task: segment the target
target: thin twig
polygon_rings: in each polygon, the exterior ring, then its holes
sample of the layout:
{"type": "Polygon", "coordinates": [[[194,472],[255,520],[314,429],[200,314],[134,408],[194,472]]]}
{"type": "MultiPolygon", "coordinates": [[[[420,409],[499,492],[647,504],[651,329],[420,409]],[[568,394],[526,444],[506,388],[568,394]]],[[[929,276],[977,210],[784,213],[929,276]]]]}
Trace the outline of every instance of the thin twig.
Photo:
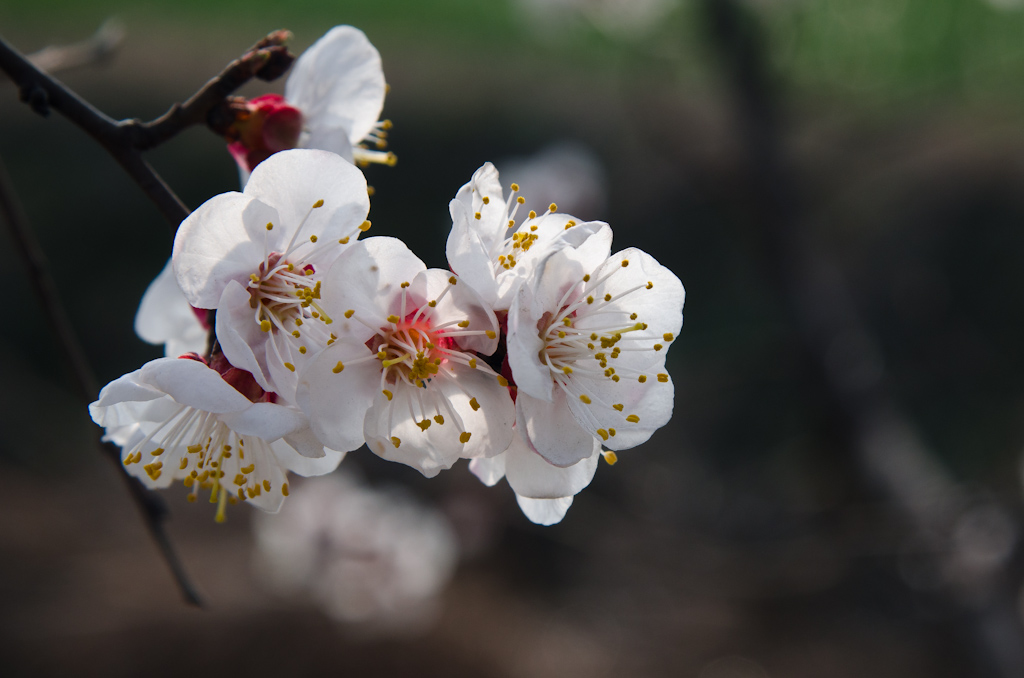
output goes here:
{"type": "Polygon", "coordinates": [[[123,42],[125,35],[124,25],[114,17],[105,21],[92,36],[79,42],[67,45],[48,46],[26,57],[38,68],[50,74],[103,62],[110,58],[123,42]]]}
{"type": "MultiPolygon", "coordinates": [[[[35,238],[27,217],[4,165],[0,159],[0,214],[7,225],[21,259],[25,262],[29,279],[53,332],[71,368],[75,388],[85,405],[95,400],[98,390],[97,382],[68,316],[59,298],[54,280],[50,275],[46,257],[35,238]]],[[[165,524],[168,514],[165,504],[159,496],[149,491],[136,479],[123,472],[120,449],[114,444],[98,440],[97,444],[101,452],[118,467],[118,475],[122,477],[128,490],[139,509],[145,524],[173,575],[186,602],[201,607],[201,600],[185,571],[165,530],[165,524]]]]}
{"type": "Polygon", "coordinates": [[[211,80],[183,105],[177,104],[161,117],[147,123],[134,119],[118,122],[105,115],[57,80],[32,64],[28,59],[0,38],[0,69],[7,74],[19,89],[21,99],[40,115],[46,116],[53,108],[89,135],[108,151],[151,199],[174,229],[189,215],[188,208],[141,156],[141,152],[165,142],[190,126],[203,123],[216,127],[218,123],[218,111],[229,103],[225,99],[239,87],[255,77],[267,80],[275,79],[286,71],[294,58],[283,44],[291,35],[286,31],[275,31],[256,44],[240,58],[228,65],[221,74],[211,80]]]}

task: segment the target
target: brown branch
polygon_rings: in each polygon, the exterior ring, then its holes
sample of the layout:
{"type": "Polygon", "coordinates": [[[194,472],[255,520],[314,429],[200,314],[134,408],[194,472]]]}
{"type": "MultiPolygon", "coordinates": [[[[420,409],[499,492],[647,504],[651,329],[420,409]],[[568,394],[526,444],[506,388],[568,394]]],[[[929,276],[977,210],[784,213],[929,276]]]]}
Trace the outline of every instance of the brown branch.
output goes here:
{"type": "MultiPolygon", "coordinates": [[[[4,165],[0,160],[0,214],[7,224],[20,258],[26,263],[29,280],[54,334],[71,368],[74,385],[80,399],[86,404],[95,400],[98,390],[97,382],[68,316],[59,299],[55,283],[50,275],[46,257],[35,238],[23,208],[4,165]]],[[[187,603],[201,607],[201,600],[188,577],[166,532],[165,525],[168,514],[165,504],[159,496],[149,491],[136,479],[123,472],[120,449],[114,444],[98,440],[97,444],[101,452],[116,466],[140,512],[147,528],[160,550],[187,603]]]]}
{"type": "Polygon", "coordinates": [[[189,210],[141,156],[141,152],[166,142],[188,127],[201,123],[216,126],[217,112],[227,104],[226,97],[254,77],[266,80],[276,79],[287,70],[294,58],[283,44],[291,35],[286,31],[275,31],[260,41],[211,80],[184,104],[177,104],[161,117],[147,123],[134,119],[118,122],[105,115],[57,80],[33,65],[28,59],[0,38],[0,69],[7,74],[19,89],[21,99],[40,115],[46,116],[53,108],[88,134],[110,153],[155,204],[174,229],[188,216],[189,210]]]}

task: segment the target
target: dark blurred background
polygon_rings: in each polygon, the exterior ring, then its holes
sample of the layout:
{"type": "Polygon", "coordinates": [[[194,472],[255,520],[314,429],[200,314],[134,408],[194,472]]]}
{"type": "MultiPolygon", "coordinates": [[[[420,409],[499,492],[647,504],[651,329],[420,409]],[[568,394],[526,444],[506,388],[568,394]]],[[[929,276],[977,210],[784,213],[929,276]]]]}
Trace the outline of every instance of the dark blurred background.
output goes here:
{"type": "MultiPolygon", "coordinates": [[[[461,465],[431,481],[361,450],[344,461],[371,487],[394,483],[449,519],[463,555],[432,620],[409,633],[368,632],[325,615],[314,598],[273,594],[254,569],[253,511],[239,506],[218,526],[210,506],[186,504],[181,487],[166,491],[172,537],[208,608],[200,612],[184,604],[113,467],[94,450],[94,430],[7,235],[0,237],[0,273],[6,315],[0,327],[0,653],[7,675],[180,675],[188,671],[371,676],[690,676],[705,678],[1024,676],[1021,462],[1024,434],[1024,4],[1015,0],[342,0],[244,1],[3,0],[0,34],[23,53],[83,39],[113,15],[125,26],[125,38],[110,60],[58,74],[65,83],[112,117],[153,118],[190,94],[270,29],[290,28],[296,55],[336,23],[360,26],[380,51],[391,90],[385,105],[397,167],[371,167],[373,234],[401,236],[429,266],[443,266],[449,199],[484,161],[524,168],[524,159],[566,142],[589,159],[598,186],[576,216],[610,222],[617,249],[634,246],[650,251],[681,278],[688,292],[685,326],[668,359],[676,387],[675,418],[646,444],[604,465],[558,526],[542,529],[523,518],[507,485],[485,488],[461,465]]],[[[172,234],[156,209],[101,148],[56,113],[44,121],[19,102],[15,88],[0,80],[0,155],[53,268],[59,290],[102,384],[162,354],[136,338],[131,325],[138,300],[169,254],[172,234]]],[[[237,186],[237,171],[219,138],[197,127],[147,156],[190,207],[237,186]]],[[[284,85],[247,85],[249,97],[284,85]]]]}

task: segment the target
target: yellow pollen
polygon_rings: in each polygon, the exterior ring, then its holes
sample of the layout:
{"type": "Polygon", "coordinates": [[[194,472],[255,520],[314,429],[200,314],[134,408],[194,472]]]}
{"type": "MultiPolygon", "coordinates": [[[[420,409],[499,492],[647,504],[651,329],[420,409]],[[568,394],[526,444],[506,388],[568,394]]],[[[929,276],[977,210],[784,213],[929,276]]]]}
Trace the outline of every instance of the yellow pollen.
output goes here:
{"type": "Polygon", "coordinates": [[[477,362],[475,358],[471,358],[468,363],[469,367],[473,369],[476,369],[477,362]]]}
{"type": "Polygon", "coordinates": [[[295,373],[295,367],[292,363],[286,362],[282,364],[290,371],[295,373]]]}
{"type": "Polygon", "coordinates": [[[525,198],[524,198],[521,196],[520,195],[517,199],[517,203],[521,205],[525,203],[525,198]]]}
{"type": "Polygon", "coordinates": [[[298,350],[299,350],[300,354],[306,354],[307,350],[308,349],[304,346],[300,346],[298,350]]]}
{"type": "Polygon", "coordinates": [[[593,304],[594,302],[594,297],[592,296],[588,296],[586,300],[588,304],[593,304]]]}
{"type": "Polygon", "coordinates": [[[655,344],[654,343],[653,348],[655,351],[659,351],[663,349],[663,345],[661,344],[655,344]]]}
{"type": "Polygon", "coordinates": [[[469,442],[467,441],[469,441],[471,437],[471,433],[469,432],[465,432],[461,433],[459,438],[460,442],[464,444],[469,442]]]}
{"type": "Polygon", "coordinates": [[[179,470],[184,470],[188,464],[188,460],[187,457],[183,457],[179,466],[179,470]]]}
{"type": "Polygon", "coordinates": [[[431,423],[430,419],[425,419],[419,422],[416,422],[417,426],[424,432],[430,427],[431,423]]]}
{"type": "Polygon", "coordinates": [[[301,335],[299,331],[298,330],[294,330],[291,334],[296,338],[299,338],[301,335]]]}
{"type": "Polygon", "coordinates": [[[163,448],[155,448],[151,453],[151,455],[155,457],[160,455],[163,454],[164,450],[163,448]]]}
{"type": "Polygon", "coordinates": [[[608,432],[604,429],[597,429],[597,434],[604,440],[608,440],[608,432]]]}
{"type": "Polygon", "coordinates": [[[436,300],[432,300],[428,302],[428,305],[431,309],[432,308],[436,307],[437,303],[437,301],[436,300]]]}
{"type": "Polygon", "coordinates": [[[443,416],[439,414],[439,415],[434,416],[434,420],[438,425],[442,425],[444,424],[444,420],[443,416]]]}
{"type": "Polygon", "coordinates": [[[318,238],[316,235],[311,235],[310,238],[310,242],[315,243],[317,242],[318,238]]]}
{"type": "Polygon", "coordinates": [[[368,220],[366,220],[358,227],[360,231],[365,232],[369,230],[371,226],[371,222],[368,220]]]}
{"type": "Polygon", "coordinates": [[[621,261],[621,265],[623,268],[628,267],[629,263],[629,261],[628,259],[621,261]]]}
{"type": "Polygon", "coordinates": [[[533,210],[531,210],[528,215],[528,218],[531,219],[535,219],[537,216],[536,212],[533,210]]]}
{"type": "MultiPolygon", "coordinates": [[[[387,397],[388,401],[392,400],[393,396],[392,392],[386,389],[382,390],[382,392],[386,397],[387,397]]],[[[397,448],[397,443],[396,446],[397,448]]]]}
{"type": "Polygon", "coordinates": [[[673,341],[674,335],[671,333],[664,333],[663,336],[664,341],[669,342],[673,341]]]}
{"type": "Polygon", "coordinates": [[[354,309],[350,309],[346,311],[345,310],[344,317],[348,319],[352,317],[354,313],[354,309]]]}
{"type": "Polygon", "coordinates": [[[484,332],[489,339],[495,339],[497,335],[496,334],[493,330],[488,330],[484,332]]]}
{"type": "Polygon", "coordinates": [[[611,294],[607,294],[603,297],[606,302],[611,301],[612,297],[612,295],[611,294]]]}
{"type": "Polygon", "coordinates": [[[553,213],[557,211],[557,206],[554,202],[549,205],[549,211],[553,213]]]}
{"type": "Polygon", "coordinates": [[[614,437],[616,434],[616,430],[613,428],[609,428],[608,431],[609,431],[609,435],[614,437]]]}
{"type": "Polygon", "coordinates": [[[584,275],[583,280],[585,282],[589,282],[589,281],[591,278],[592,277],[588,274],[586,275],[584,275]]]}
{"type": "Polygon", "coordinates": [[[241,486],[245,484],[245,477],[240,473],[239,472],[234,479],[234,484],[238,485],[236,486],[241,486]]]}
{"type": "Polygon", "coordinates": [[[470,405],[474,411],[476,411],[480,409],[480,405],[475,397],[470,400],[470,405]]]}
{"type": "Polygon", "coordinates": [[[263,486],[265,490],[265,491],[269,492],[271,489],[271,484],[269,480],[265,479],[264,481],[263,479],[263,486]]]}
{"type": "Polygon", "coordinates": [[[395,448],[399,448],[401,443],[401,439],[395,436],[394,436],[390,439],[392,443],[395,448]]]}
{"type": "Polygon", "coordinates": [[[664,383],[668,382],[669,378],[669,375],[665,373],[657,374],[657,378],[659,382],[664,383]]]}
{"type": "Polygon", "coordinates": [[[624,410],[624,405],[622,404],[613,404],[613,408],[620,412],[624,410]]]}
{"type": "Polygon", "coordinates": [[[247,474],[250,473],[255,470],[255,464],[253,463],[246,467],[244,467],[240,468],[240,470],[243,474],[247,474]]]}
{"type": "Polygon", "coordinates": [[[490,200],[488,196],[484,196],[482,199],[482,203],[486,205],[487,204],[489,204],[490,200]]]}
{"type": "Polygon", "coordinates": [[[448,282],[452,285],[458,284],[457,283],[457,279],[455,276],[451,276],[450,278],[449,276],[448,282]]]}
{"type": "Polygon", "coordinates": [[[602,454],[606,462],[610,465],[614,465],[618,461],[616,453],[610,450],[602,450],[602,454]]]}
{"type": "Polygon", "coordinates": [[[320,199],[314,203],[312,207],[315,209],[318,208],[322,207],[324,203],[324,199],[320,199]]]}
{"type": "Polygon", "coordinates": [[[332,370],[335,374],[342,372],[344,369],[344,365],[342,361],[338,361],[336,365],[332,370]]]}
{"type": "Polygon", "coordinates": [[[272,326],[269,320],[262,320],[260,323],[260,327],[261,331],[266,332],[270,332],[272,326]]]}
{"type": "Polygon", "coordinates": [[[631,414],[626,417],[626,421],[633,423],[637,423],[639,422],[639,418],[636,414],[631,414]]]}
{"type": "Polygon", "coordinates": [[[250,274],[250,278],[252,282],[259,283],[260,283],[260,277],[255,274],[250,274]]]}
{"type": "Polygon", "coordinates": [[[512,183],[511,186],[511,190],[517,193],[520,189],[519,185],[516,183],[512,183]]]}
{"type": "Polygon", "coordinates": [[[481,213],[479,212],[475,212],[475,216],[474,214],[476,220],[480,220],[482,217],[481,213]]]}
{"type": "Polygon", "coordinates": [[[640,375],[638,378],[639,383],[644,383],[648,380],[647,379],[646,375],[640,375]]]}
{"type": "Polygon", "coordinates": [[[590,398],[585,394],[580,394],[579,398],[582,402],[586,404],[590,404],[592,402],[590,398]]]}
{"type": "Polygon", "coordinates": [[[289,494],[289,487],[288,483],[284,483],[281,489],[283,497],[284,496],[288,496],[289,494]]]}
{"type": "Polygon", "coordinates": [[[351,238],[348,236],[339,239],[339,244],[347,244],[351,238]]]}
{"type": "Polygon", "coordinates": [[[464,328],[468,327],[470,323],[469,320],[466,320],[459,322],[458,325],[460,328],[464,328]]]}
{"type": "Polygon", "coordinates": [[[387,319],[388,322],[393,324],[399,322],[399,319],[397,315],[389,315],[387,319]]]}
{"type": "Polygon", "coordinates": [[[653,287],[653,282],[649,281],[647,284],[646,289],[652,289],[653,287]]]}
{"type": "Polygon", "coordinates": [[[270,222],[269,221],[266,225],[266,230],[270,231],[273,227],[273,224],[270,222]]]}
{"type": "Polygon", "coordinates": [[[498,383],[503,387],[508,387],[509,383],[506,378],[501,375],[496,375],[498,383]]]}
{"type": "Polygon", "coordinates": [[[406,282],[401,283],[400,287],[403,289],[407,288],[411,285],[410,284],[407,280],[406,282]]]}

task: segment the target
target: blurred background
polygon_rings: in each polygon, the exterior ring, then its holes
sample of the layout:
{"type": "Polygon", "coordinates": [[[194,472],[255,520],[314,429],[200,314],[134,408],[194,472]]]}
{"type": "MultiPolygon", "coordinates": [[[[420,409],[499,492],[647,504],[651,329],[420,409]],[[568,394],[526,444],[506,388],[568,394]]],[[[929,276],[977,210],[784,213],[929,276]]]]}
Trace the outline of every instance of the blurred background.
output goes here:
{"type": "MultiPolygon", "coordinates": [[[[522,516],[507,484],[484,488],[462,464],[432,480],[360,450],[324,485],[297,485],[293,504],[321,522],[299,535],[295,515],[268,517],[238,506],[217,526],[210,506],[186,504],[182,488],[165,491],[173,540],[208,609],[186,607],[113,466],[94,449],[95,432],[6,233],[0,239],[0,276],[7,312],[0,334],[0,652],[7,675],[181,675],[184,671],[367,676],[684,676],[724,678],[1024,676],[1022,456],[1024,420],[1024,2],[1016,0],[255,0],[3,0],[0,35],[24,53],[84,39],[114,16],[125,34],[111,58],[57,76],[113,118],[153,118],[187,97],[269,30],[288,28],[296,55],[335,24],[358,25],[380,50],[391,91],[385,105],[397,167],[371,167],[373,234],[401,236],[429,266],[443,266],[449,199],[489,159],[532,200],[613,225],[616,249],[637,246],[657,255],[687,286],[686,324],[667,361],[676,385],[675,418],[645,445],[604,464],[558,526],[539,528],[522,516]]],[[[162,354],[133,335],[136,303],[169,256],[172,234],[157,210],[100,147],[61,117],[39,118],[0,80],[0,155],[53,268],[57,285],[102,384],[162,354]]],[[[146,156],[190,207],[237,186],[237,171],[221,140],[196,127],[146,156]]],[[[282,81],[247,85],[246,96],[282,89],[282,81]]]]}

